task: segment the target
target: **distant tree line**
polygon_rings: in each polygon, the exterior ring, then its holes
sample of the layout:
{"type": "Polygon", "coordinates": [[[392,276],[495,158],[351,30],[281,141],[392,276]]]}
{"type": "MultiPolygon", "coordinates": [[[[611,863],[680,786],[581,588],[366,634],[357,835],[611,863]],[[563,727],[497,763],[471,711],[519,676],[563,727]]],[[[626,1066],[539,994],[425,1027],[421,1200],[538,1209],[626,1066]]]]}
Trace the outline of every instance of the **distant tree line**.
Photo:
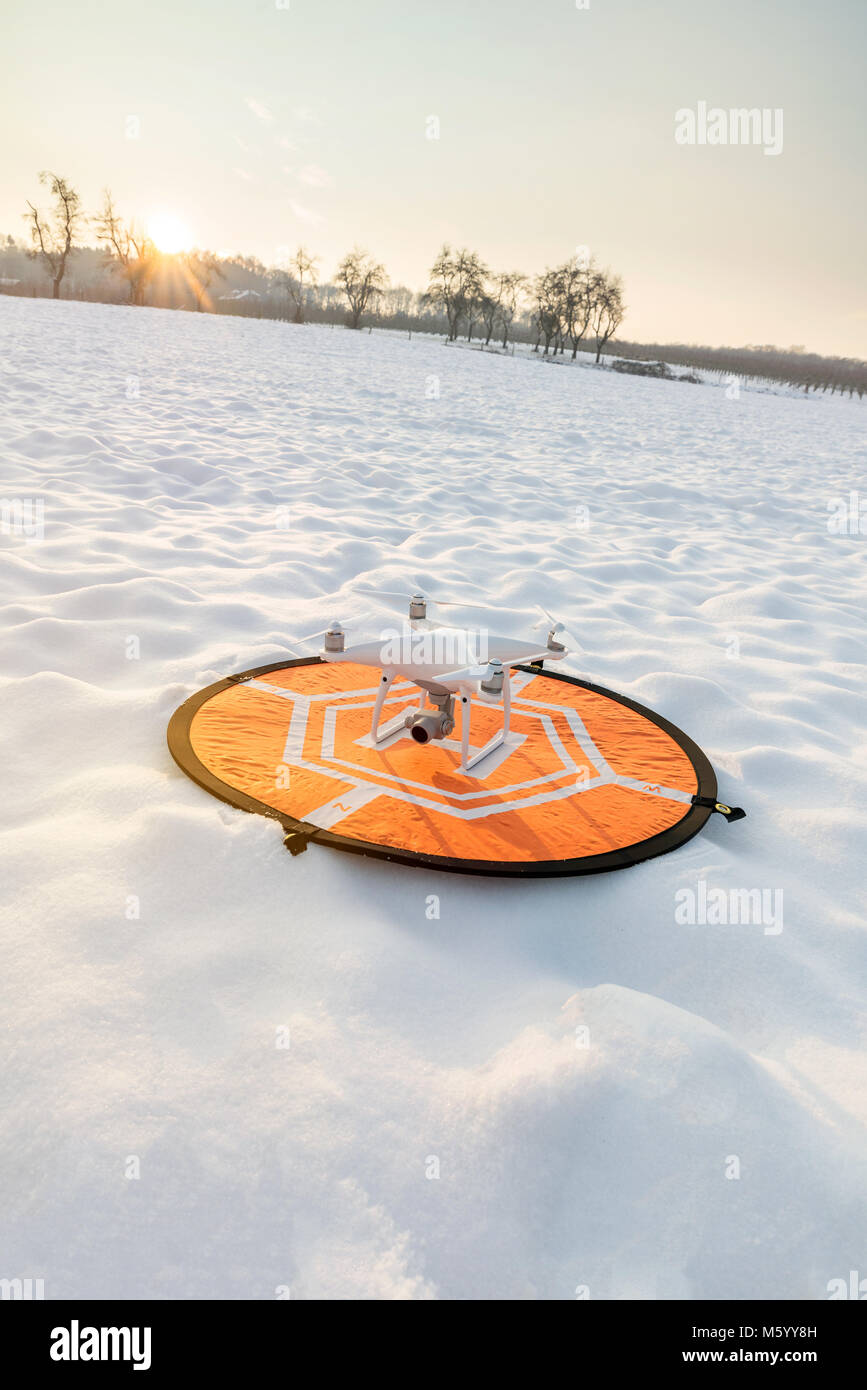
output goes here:
{"type": "MultiPolygon", "coordinates": [[[[222,263],[212,252],[196,249],[170,255],[160,250],[146,231],[121,216],[109,189],[104,192],[102,207],[94,217],[85,216],[79,195],[65,178],[45,171],[38,178],[49,191],[52,205],[44,212],[28,201],[25,215],[31,238],[26,253],[50,275],[53,297],[58,299],[73,255],[85,249],[83,239],[85,228],[89,226],[103,255],[103,267],[124,285],[129,304],[144,306],[153,282],[168,270],[179,271],[182,287],[190,293],[197,311],[213,308],[209,289],[217,279],[226,279],[222,263]]],[[[347,325],[357,330],[365,313],[371,313],[389,284],[385,268],[357,246],[342,259],[333,277],[347,301],[347,325]]],[[[292,306],[292,322],[305,323],[307,308],[316,291],[318,258],[300,246],[283,269],[262,271],[268,290],[283,292],[292,306]]],[[[8,290],[10,277],[2,277],[1,287],[8,290]]],[[[182,307],[180,302],[175,294],[172,307],[182,307]]]]}
{"type": "Polygon", "coordinates": [[[593,260],[576,256],[530,281],[521,271],[491,272],[476,253],[464,249],[455,251],[446,243],[435,260],[423,302],[439,307],[446,316],[449,341],[456,341],[463,328],[469,341],[475,331],[487,347],[495,335],[507,348],[523,300],[527,305],[523,318],[535,337],[534,352],[544,342],[543,355],[563,353],[569,345],[573,361],[589,332],[595,342],[596,362],[622,321],[625,312],[620,279],[598,268],[593,260]]]}
{"type": "Polygon", "coordinates": [[[867,393],[867,361],[855,358],[830,357],[808,352],[802,347],[781,348],[775,345],[747,346],[738,348],[675,344],[641,344],[618,340],[618,351],[622,354],[643,361],[664,361],[675,365],[696,368],[716,374],[723,380],[780,382],[802,390],[807,394],[811,392],[848,394],[862,399],[867,393]]]}
{"type": "Polygon", "coordinates": [[[694,345],[635,344],[617,337],[625,314],[621,280],[586,255],[577,255],[533,278],[516,270],[491,270],[474,251],[443,246],[431,266],[427,287],[422,293],[391,284],[384,266],[358,246],[343,257],[330,280],[319,280],[320,258],[301,245],[276,269],[250,256],[217,257],[212,251],[195,249],[173,254],[163,253],[137,224],[122,217],[109,190],[96,216],[86,215],[77,191],[61,176],[46,171],[38,176],[51,201],[45,210],[28,201],[25,214],[29,235],[26,245],[0,237],[0,292],[38,296],[45,281],[32,275],[32,263],[50,281],[52,296],[282,319],[298,324],[325,323],[443,334],[450,344],[463,338],[490,350],[507,351],[522,343],[549,360],[590,352],[598,364],[605,350],[640,361],[664,361],[736,378],[774,381],[813,391],[867,395],[867,362],[824,357],[793,348],[710,348],[694,345]],[[97,246],[84,243],[88,231],[97,246]]]}

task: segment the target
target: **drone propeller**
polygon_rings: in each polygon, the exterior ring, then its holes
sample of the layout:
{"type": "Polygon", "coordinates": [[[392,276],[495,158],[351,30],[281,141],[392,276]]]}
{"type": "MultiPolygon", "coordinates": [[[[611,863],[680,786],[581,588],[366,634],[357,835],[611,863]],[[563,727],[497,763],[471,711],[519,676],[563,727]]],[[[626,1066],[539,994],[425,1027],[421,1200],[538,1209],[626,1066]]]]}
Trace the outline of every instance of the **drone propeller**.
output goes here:
{"type": "Polygon", "coordinates": [[[438,607],[458,607],[505,611],[500,605],[491,604],[486,601],[476,602],[471,599],[444,599],[430,594],[423,586],[419,586],[413,591],[395,591],[363,586],[353,586],[354,592],[379,597],[397,599],[409,604],[414,600],[433,603],[438,607]]]}
{"type": "Polygon", "coordinates": [[[566,635],[570,640],[571,646],[578,650],[584,649],[572,633],[563,622],[558,620],[542,605],[537,603],[536,606],[544,616],[544,620],[538,621],[534,626],[534,630],[540,630],[547,629],[549,636],[555,637],[561,633],[566,635]]]}
{"type": "Polygon", "coordinates": [[[299,637],[293,637],[289,640],[295,645],[303,645],[325,636],[330,632],[343,633],[346,628],[354,628],[363,624],[376,621],[374,614],[361,614],[345,621],[335,618],[324,629],[299,637]]]}

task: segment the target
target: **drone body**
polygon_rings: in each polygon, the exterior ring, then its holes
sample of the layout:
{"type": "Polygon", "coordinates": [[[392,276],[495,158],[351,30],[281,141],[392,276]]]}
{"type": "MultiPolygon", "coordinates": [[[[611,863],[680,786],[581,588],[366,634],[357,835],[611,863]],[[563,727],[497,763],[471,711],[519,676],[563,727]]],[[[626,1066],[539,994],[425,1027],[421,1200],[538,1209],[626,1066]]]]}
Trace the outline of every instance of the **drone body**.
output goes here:
{"type": "Polygon", "coordinates": [[[546,645],[493,635],[482,628],[473,630],[431,623],[427,618],[425,597],[416,593],[410,597],[408,623],[401,632],[385,632],[379,640],[364,641],[347,647],[342,626],[334,621],[324,635],[320,658],[328,662],[351,662],[380,669],[381,675],[371,726],[371,738],[375,746],[406,728],[418,744],[449,738],[455,727],[455,702],[461,706],[461,772],[467,772],[505,743],[509,732],[511,704],[510,670],[513,665],[563,659],[569,652],[555,637],[560,625],[552,622],[546,645]],[[503,704],[503,727],[483,748],[470,757],[471,699],[478,698],[488,704],[503,704]],[[420,696],[417,710],[380,725],[382,709],[393,682],[399,675],[418,687],[420,696]]]}

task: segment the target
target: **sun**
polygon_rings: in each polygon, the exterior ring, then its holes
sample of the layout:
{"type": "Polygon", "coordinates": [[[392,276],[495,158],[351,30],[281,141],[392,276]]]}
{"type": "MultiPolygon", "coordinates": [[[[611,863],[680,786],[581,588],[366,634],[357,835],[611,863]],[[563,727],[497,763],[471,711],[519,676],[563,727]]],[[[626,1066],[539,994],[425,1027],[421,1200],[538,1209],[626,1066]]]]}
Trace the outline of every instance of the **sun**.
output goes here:
{"type": "Polygon", "coordinates": [[[150,218],[148,224],[148,234],[159,250],[167,254],[175,254],[189,248],[191,241],[189,230],[182,220],[170,213],[159,213],[150,218]]]}

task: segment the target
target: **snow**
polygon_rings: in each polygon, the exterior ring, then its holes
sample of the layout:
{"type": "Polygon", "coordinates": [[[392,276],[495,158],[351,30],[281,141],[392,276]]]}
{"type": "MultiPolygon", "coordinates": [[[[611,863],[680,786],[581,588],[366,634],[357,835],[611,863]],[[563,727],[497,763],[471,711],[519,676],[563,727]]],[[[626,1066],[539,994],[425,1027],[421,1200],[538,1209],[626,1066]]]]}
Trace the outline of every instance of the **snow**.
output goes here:
{"type": "Polygon", "coordinates": [[[826,1298],[828,1281],[865,1268],[864,858],[866,818],[864,534],[834,534],[828,512],[866,484],[865,409],[856,402],[724,390],[447,347],[433,339],[98,305],[0,298],[3,494],[9,503],[1,546],[5,760],[0,872],[3,888],[0,1277],[44,1277],[47,1297],[541,1298],[826,1298]],[[517,882],[439,875],[313,848],[291,859],[274,824],[221,805],[179,773],[164,746],[168,716],[187,695],[223,674],[281,656],[288,638],[371,607],[351,592],[355,582],[491,599],[515,608],[514,635],[526,635],[544,602],[581,639],[569,668],[648,704],[688,732],[714,761],[723,797],[749,811],[737,825],[716,817],[683,849],[625,872],[583,879],[517,882]],[[782,931],[767,920],[689,925],[677,920],[677,893],[782,889],[782,931]]]}

